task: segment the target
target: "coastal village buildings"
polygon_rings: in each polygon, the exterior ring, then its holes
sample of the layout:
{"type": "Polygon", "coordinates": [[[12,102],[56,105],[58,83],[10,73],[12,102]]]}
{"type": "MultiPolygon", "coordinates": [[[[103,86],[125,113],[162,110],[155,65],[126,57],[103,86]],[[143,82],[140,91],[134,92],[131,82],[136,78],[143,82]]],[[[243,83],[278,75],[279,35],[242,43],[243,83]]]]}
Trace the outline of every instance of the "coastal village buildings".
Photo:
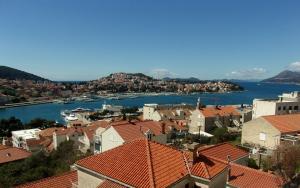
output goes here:
{"type": "Polygon", "coordinates": [[[26,146],[26,141],[29,140],[38,140],[39,138],[39,133],[42,131],[39,129],[28,129],[26,130],[12,131],[12,141],[13,147],[24,148],[25,150],[26,146]]]}
{"type": "Polygon", "coordinates": [[[288,114],[286,115],[278,115],[262,116],[249,122],[245,123],[242,129],[242,136],[241,143],[244,145],[249,145],[255,147],[262,147],[267,149],[272,150],[276,149],[279,145],[284,143],[293,144],[299,144],[300,122],[300,114],[288,114]]]}
{"type": "Polygon", "coordinates": [[[284,93],[277,99],[254,99],[253,102],[253,119],[263,116],[272,115],[278,115],[295,113],[299,113],[300,111],[300,93],[296,91],[294,92],[288,93],[284,93]]]}
{"type": "Polygon", "coordinates": [[[23,188],[32,187],[30,188],[41,187],[76,187],[81,188],[112,187],[116,188],[127,187],[176,187],[180,188],[207,187],[215,188],[224,187],[235,187],[246,188],[266,187],[270,188],[281,187],[284,185],[284,181],[278,176],[250,168],[239,164],[239,160],[247,157],[248,153],[229,144],[221,144],[206,148],[200,148],[193,151],[180,151],[168,146],[144,139],[137,139],[105,152],[82,159],[75,163],[75,170],[58,176],[47,178],[18,186],[23,188]]]}
{"type": "Polygon", "coordinates": [[[145,104],[143,108],[143,119],[146,120],[160,121],[173,120],[173,121],[178,120],[188,120],[190,115],[191,115],[191,111],[194,109],[190,106],[184,105],[175,105],[171,106],[165,105],[164,106],[156,104],[145,104]]]}
{"type": "Polygon", "coordinates": [[[156,141],[160,143],[167,143],[167,139],[168,137],[167,133],[169,131],[165,125],[159,122],[151,121],[119,121],[110,123],[108,127],[104,131],[103,127],[98,128],[96,132],[95,138],[96,142],[95,147],[95,153],[100,153],[111,149],[138,138],[145,138],[156,141]]]}
{"type": "Polygon", "coordinates": [[[196,110],[193,111],[190,117],[191,121],[189,127],[189,133],[194,134],[198,134],[200,130],[206,132],[211,130],[216,127],[229,127],[240,126],[240,124],[241,114],[237,111],[235,107],[231,106],[223,106],[207,107],[203,107],[203,109],[200,105],[200,101],[198,99],[196,110]]]}

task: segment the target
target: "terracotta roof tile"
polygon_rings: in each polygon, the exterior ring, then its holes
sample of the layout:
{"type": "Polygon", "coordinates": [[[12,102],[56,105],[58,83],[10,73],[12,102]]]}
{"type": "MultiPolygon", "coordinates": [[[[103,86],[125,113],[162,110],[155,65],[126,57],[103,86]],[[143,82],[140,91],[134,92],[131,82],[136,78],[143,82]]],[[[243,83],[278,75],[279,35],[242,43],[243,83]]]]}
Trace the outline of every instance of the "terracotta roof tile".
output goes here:
{"type": "Polygon", "coordinates": [[[4,145],[0,144],[0,150],[8,148],[6,145],[4,145]]]}
{"type": "Polygon", "coordinates": [[[281,187],[284,183],[284,181],[280,177],[257,170],[236,164],[231,164],[231,176],[229,180],[229,185],[236,187],[245,188],[257,188],[262,187],[260,188],[266,187],[270,188],[281,187]]]}
{"type": "Polygon", "coordinates": [[[287,115],[281,115],[263,116],[262,118],[269,122],[269,123],[277,129],[282,133],[300,132],[300,114],[289,114],[287,115]]]}
{"type": "Polygon", "coordinates": [[[32,155],[31,154],[31,153],[25,150],[18,148],[8,147],[0,150],[0,164],[1,164],[5,163],[19,160],[27,158],[32,155]]]}
{"type": "Polygon", "coordinates": [[[90,126],[96,126],[104,128],[107,128],[109,125],[110,124],[106,121],[100,120],[98,121],[94,121],[90,123],[90,126]]]}
{"type": "Polygon", "coordinates": [[[109,180],[106,180],[102,182],[97,188],[126,188],[126,187],[116,183],[109,180]]]}
{"type": "Polygon", "coordinates": [[[96,121],[99,123],[90,124],[90,125],[86,127],[82,127],[82,130],[86,135],[91,142],[93,139],[93,135],[94,135],[96,131],[99,127],[104,128],[108,127],[108,123],[104,121],[101,121],[101,124],[100,121],[96,121]]]}
{"type": "Polygon", "coordinates": [[[165,187],[177,181],[187,175],[189,174],[183,157],[183,153],[170,147],[146,140],[147,139],[139,139],[141,140],[136,140],[100,154],[83,159],[77,162],[77,165],[87,168],[98,173],[109,177],[115,179],[128,185],[139,187],[165,187]]]}
{"type": "Polygon", "coordinates": [[[236,110],[237,109],[231,106],[224,106],[222,107],[217,107],[219,108],[213,107],[211,107],[201,108],[200,111],[205,117],[214,117],[218,115],[221,116],[240,115],[240,113],[236,110]]]}
{"type": "Polygon", "coordinates": [[[123,139],[125,142],[129,142],[136,139],[143,138],[145,137],[145,133],[149,130],[155,134],[155,135],[159,135],[162,134],[161,122],[149,121],[136,121],[131,123],[129,122],[120,121],[122,122],[112,124],[111,126],[114,128],[123,139]]]}
{"type": "Polygon", "coordinates": [[[83,131],[82,127],[73,127],[69,128],[66,128],[58,129],[55,131],[56,135],[71,135],[75,133],[75,132],[82,133],[83,133],[83,131]]]}
{"type": "Polygon", "coordinates": [[[228,143],[223,143],[215,145],[209,147],[201,148],[198,149],[199,152],[203,155],[210,157],[214,157],[219,159],[225,162],[227,162],[227,156],[230,155],[231,159],[231,161],[234,161],[243,157],[247,157],[249,154],[249,153],[228,143]]]}
{"type": "Polygon", "coordinates": [[[62,127],[51,127],[53,128],[48,128],[40,131],[39,135],[43,136],[44,137],[52,137],[53,136],[53,132],[55,132],[57,130],[62,129],[66,129],[62,127]]]}
{"type": "Polygon", "coordinates": [[[28,183],[18,186],[16,187],[21,188],[72,188],[72,183],[74,183],[78,181],[77,171],[71,171],[60,175],[51,177],[28,183]]]}

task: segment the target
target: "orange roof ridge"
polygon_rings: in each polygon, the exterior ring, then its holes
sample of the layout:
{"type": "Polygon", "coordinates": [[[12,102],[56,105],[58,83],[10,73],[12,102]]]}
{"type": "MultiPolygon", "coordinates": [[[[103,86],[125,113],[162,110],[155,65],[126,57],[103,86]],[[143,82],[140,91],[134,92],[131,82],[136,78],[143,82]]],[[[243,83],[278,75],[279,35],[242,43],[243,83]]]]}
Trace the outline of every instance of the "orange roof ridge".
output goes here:
{"type": "Polygon", "coordinates": [[[155,187],[155,182],[153,174],[154,173],[153,170],[153,166],[151,160],[152,162],[151,157],[151,152],[149,142],[148,140],[144,140],[146,141],[146,145],[147,153],[146,152],[147,156],[147,160],[148,166],[151,168],[148,168],[148,170],[150,177],[150,186],[155,187]]]}
{"type": "Polygon", "coordinates": [[[204,162],[200,162],[201,166],[203,166],[205,172],[208,178],[211,179],[211,177],[207,168],[206,164],[204,162]]]}
{"type": "Polygon", "coordinates": [[[69,176],[76,175],[77,177],[77,170],[70,170],[72,171],[64,172],[64,173],[53,176],[48,177],[34,181],[19,185],[15,186],[18,187],[31,187],[31,186],[36,184],[39,183],[51,180],[59,177],[66,176],[67,176],[68,180],[72,183],[73,182],[71,177],[68,177],[69,176]]]}
{"type": "Polygon", "coordinates": [[[191,175],[191,171],[189,166],[188,161],[186,157],[184,152],[182,150],[181,152],[183,156],[183,158],[187,168],[189,174],[191,175]]]}
{"type": "Polygon", "coordinates": [[[256,169],[251,168],[247,166],[245,166],[235,163],[230,163],[231,166],[235,166],[249,170],[254,172],[266,175],[272,177],[276,178],[280,178],[281,177],[274,174],[269,173],[256,169]]]}

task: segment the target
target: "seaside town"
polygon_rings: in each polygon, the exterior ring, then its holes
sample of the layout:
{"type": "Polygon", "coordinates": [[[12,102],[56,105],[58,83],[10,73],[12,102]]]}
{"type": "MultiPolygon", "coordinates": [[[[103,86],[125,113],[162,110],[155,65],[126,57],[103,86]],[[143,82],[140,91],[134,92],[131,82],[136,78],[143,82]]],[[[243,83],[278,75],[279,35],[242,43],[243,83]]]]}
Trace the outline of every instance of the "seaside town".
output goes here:
{"type": "Polygon", "coordinates": [[[0,105],[17,105],[14,103],[34,104],[52,102],[65,103],[69,103],[75,100],[80,100],[90,102],[95,100],[98,98],[119,99],[126,98],[134,98],[143,95],[157,95],[162,93],[167,94],[187,94],[195,92],[207,92],[220,93],[236,91],[243,91],[242,87],[236,84],[226,81],[221,81],[179,80],[167,80],[155,79],[140,73],[135,74],[123,73],[115,73],[105,77],[101,78],[97,80],[85,82],[52,82],[48,80],[41,80],[37,81],[31,80],[18,80],[0,79],[0,105]]]}
{"type": "Polygon", "coordinates": [[[290,0],[244,0],[217,0],[211,1],[197,0],[15,0],[0,0],[0,188],[300,188],[300,13],[300,1],[290,0]]]}
{"type": "Polygon", "coordinates": [[[97,112],[80,108],[67,112],[62,112],[62,116],[66,117],[66,125],[60,125],[50,121],[38,121],[23,125],[15,119],[2,120],[0,124],[0,131],[2,138],[2,143],[0,147],[0,187],[68,187],[72,188],[99,187],[210,187],[214,188],[223,187],[298,187],[299,183],[298,171],[300,166],[299,162],[300,154],[299,136],[300,128],[300,92],[296,91],[289,93],[284,93],[275,99],[254,99],[252,105],[236,105],[216,106],[203,104],[200,97],[193,105],[170,105],[146,104],[141,108],[127,108],[106,104],[97,112]]]}

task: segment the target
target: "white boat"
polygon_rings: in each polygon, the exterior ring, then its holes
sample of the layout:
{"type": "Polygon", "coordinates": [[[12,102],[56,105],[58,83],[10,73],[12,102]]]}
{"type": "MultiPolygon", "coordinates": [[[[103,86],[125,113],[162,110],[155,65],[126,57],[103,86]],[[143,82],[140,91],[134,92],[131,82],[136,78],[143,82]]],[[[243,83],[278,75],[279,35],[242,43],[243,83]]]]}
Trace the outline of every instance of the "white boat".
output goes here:
{"type": "Polygon", "coordinates": [[[69,115],[70,113],[70,111],[66,110],[62,111],[61,111],[60,115],[61,113],[61,116],[65,117],[69,115]]]}
{"type": "Polygon", "coordinates": [[[65,117],[66,122],[67,121],[75,121],[79,119],[74,115],[76,114],[71,114],[65,117]]]}
{"type": "Polygon", "coordinates": [[[81,107],[77,108],[73,110],[70,111],[74,113],[77,112],[82,112],[91,111],[91,109],[86,108],[82,108],[81,107]]]}

